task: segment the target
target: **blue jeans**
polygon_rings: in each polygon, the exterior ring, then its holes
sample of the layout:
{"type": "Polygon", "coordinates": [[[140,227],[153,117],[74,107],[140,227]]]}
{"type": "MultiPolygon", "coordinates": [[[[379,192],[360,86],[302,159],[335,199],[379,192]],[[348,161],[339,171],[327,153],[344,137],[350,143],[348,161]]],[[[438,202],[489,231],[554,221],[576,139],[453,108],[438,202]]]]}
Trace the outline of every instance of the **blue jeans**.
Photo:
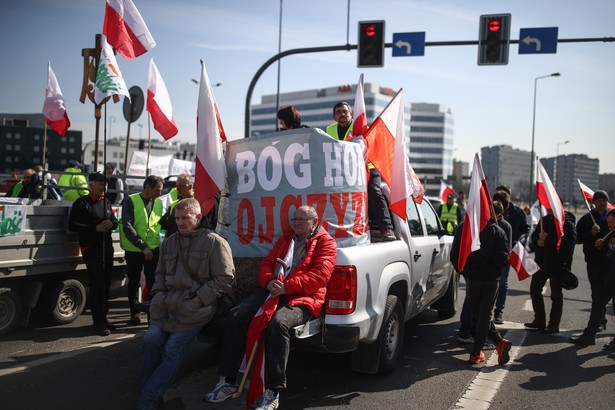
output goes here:
{"type": "Polygon", "coordinates": [[[141,376],[142,389],[137,408],[143,410],[156,409],[158,402],[169,388],[173,382],[177,374],[190,345],[200,331],[201,327],[189,331],[169,333],[164,331],[155,324],[151,324],[144,336],[143,349],[142,378],[141,376]]]}
{"type": "Polygon", "coordinates": [[[499,286],[494,312],[496,316],[502,314],[504,309],[507,295],[508,287],[508,279],[509,275],[510,265],[507,263],[503,268],[501,274],[499,286]]]}

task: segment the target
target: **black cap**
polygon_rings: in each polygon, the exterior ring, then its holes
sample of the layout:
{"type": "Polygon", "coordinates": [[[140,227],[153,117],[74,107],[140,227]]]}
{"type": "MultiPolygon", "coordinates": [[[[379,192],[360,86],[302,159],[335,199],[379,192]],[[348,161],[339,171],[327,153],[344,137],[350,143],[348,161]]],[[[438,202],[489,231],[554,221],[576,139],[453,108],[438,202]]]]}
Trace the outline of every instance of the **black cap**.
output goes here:
{"type": "Polygon", "coordinates": [[[107,162],[105,165],[105,166],[114,170],[118,167],[117,166],[115,162],[107,162]]]}
{"type": "Polygon", "coordinates": [[[73,167],[81,167],[81,163],[79,161],[72,159],[68,161],[68,164],[73,167]]]}
{"type": "Polygon", "coordinates": [[[447,199],[454,199],[455,197],[455,195],[453,194],[448,194],[447,199]]]}
{"type": "Polygon", "coordinates": [[[95,181],[105,181],[105,176],[100,172],[89,173],[88,179],[90,182],[95,181]]]}
{"type": "Polygon", "coordinates": [[[609,199],[608,195],[605,191],[601,190],[597,190],[596,192],[595,190],[592,200],[592,202],[594,202],[599,199],[604,199],[608,201],[609,199]]]}

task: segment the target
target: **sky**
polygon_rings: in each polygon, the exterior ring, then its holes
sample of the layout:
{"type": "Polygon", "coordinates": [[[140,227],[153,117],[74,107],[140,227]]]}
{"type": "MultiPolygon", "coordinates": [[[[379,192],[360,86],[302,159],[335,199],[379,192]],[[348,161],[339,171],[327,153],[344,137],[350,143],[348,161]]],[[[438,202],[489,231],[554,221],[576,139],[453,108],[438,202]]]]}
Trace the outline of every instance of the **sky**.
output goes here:
{"type": "MultiPolygon", "coordinates": [[[[133,0],[158,45],[149,52],[129,62],[118,54],[118,63],[128,87],[138,85],[146,94],[149,59],[153,57],[170,95],[179,132],[177,140],[196,143],[196,116],[199,86],[191,80],[200,78],[200,60],[204,59],[211,82],[223,84],[213,90],[229,139],[243,138],[246,95],[250,82],[261,66],[281,49],[357,44],[357,22],[364,20],[386,20],[386,42],[391,42],[393,33],[426,32],[426,41],[477,41],[480,14],[512,13],[511,39],[518,40],[520,28],[559,27],[558,39],[615,37],[615,2],[611,0],[514,0],[377,0],[133,0]],[[280,46],[280,6],[282,10],[280,46]]],[[[556,54],[519,55],[517,44],[511,45],[508,66],[477,66],[477,45],[426,47],[424,56],[393,58],[391,48],[385,49],[385,65],[381,68],[356,68],[356,50],[293,55],[281,60],[280,93],[355,83],[362,72],[368,82],[395,89],[403,88],[407,101],[443,104],[454,114],[454,157],[470,163],[481,147],[505,144],[522,150],[531,151],[534,87],[536,83],[535,150],[539,157],[578,153],[600,160],[600,173],[615,173],[612,147],[615,125],[615,42],[558,43],[556,54]],[[562,76],[534,80],[558,71],[562,76]]],[[[84,142],[95,139],[94,104],[79,102],[83,77],[82,49],[94,47],[95,35],[102,32],[105,0],[18,0],[0,5],[0,48],[3,57],[0,72],[0,113],[41,113],[49,60],[61,87],[73,130],[82,130],[84,142]]],[[[258,80],[251,103],[259,104],[261,96],[277,93],[277,64],[271,65],[258,80]]],[[[127,135],[121,102],[107,105],[107,138],[127,135]]],[[[147,138],[147,112],[131,127],[131,138],[147,138]]],[[[151,139],[164,140],[151,126],[151,139]]]]}

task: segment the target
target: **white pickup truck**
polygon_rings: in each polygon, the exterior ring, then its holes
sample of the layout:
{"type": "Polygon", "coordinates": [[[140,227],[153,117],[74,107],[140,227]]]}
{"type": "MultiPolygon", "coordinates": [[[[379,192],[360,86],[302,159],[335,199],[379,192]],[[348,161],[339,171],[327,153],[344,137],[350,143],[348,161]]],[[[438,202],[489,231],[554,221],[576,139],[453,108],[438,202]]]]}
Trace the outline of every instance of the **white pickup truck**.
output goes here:
{"type": "Polygon", "coordinates": [[[301,129],[270,134],[261,137],[230,141],[226,160],[228,176],[229,202],[220,206],[228,215],[219,219],[227,228],[225,234],[236,257],[262,257],[270,249],[280,231],[291,229],[287,222],[295,206],[307,203],[314,205],[324,227],[338,242],[336,265],[328,286],[324,315],[294,329],[293,347],[328,352],[352,352],[352,369],[360,372],[371,373],[387,372],[395,367],[402,349],[405,322],[429,307],[436,309],[442,317],[452,317],[456,311],[459,277],[449,260],[453,237],[447,235],[434,209],[426,198],[419,205],[408,197],[406,208],[406,222],[397,216],[393,217],[397,241],[377,242],[376,236],[369,240],[363,221],[367,204],[366,181],[359,173],[365,166],[362,153],[357,144],[333,140],[318,129],[301,129]]]}

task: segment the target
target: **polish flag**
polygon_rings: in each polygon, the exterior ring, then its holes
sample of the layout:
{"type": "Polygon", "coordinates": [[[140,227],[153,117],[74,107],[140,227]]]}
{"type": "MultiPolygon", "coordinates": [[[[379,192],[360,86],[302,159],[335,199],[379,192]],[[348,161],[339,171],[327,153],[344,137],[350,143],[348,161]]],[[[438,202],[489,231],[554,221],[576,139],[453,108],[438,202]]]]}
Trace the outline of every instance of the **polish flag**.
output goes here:
{"type": "Polygon", "coordinates": [[[174,120],[172,106],[168,92],[164,82],[152,58],[150,60],[148,80],[147,105],[147,110],[150,114],[156,130],[167,140],[178,134],[178,130],[174,120]]]}
{"type": "Polygon", "coordinates": [[[462,229],[460,246],[458,264],[459,272],[463,272],[467,258],[471,253],[479,249],[481,245],[479,234],[485,227],[491,217],[491,198],[488,189],[482,166],[477,153],[475,155],[468,196],[467,209],[462,229]]]}
{"type": "Polygon", "coordinates": [[[439,193],[442,203],[448,202],[447,201],[447,199],[449,194],[453,194],[454,196],[455,192],[454,190],[450,185],[446,184],[441,178],[440,191],[440,195],[439,193]]]}
{"type": "Polygon", "coordinates": [[[364,138],[368,148],[368,159],[374,165],[390,188],[390,202],[389,209],[405,221],[406,217],[406,201],[412,190],[408,183],[412,179],[408,174],[409,170],[405,139],[404,134],[403,89],[400,89],[365,134],[364,138]]]}
{"type": "Polygon", "coordinates": [[[46,123],[61,136],[64,137],[71,124],[67,114],[61,89],[49,62],[48,65],[48,76],[43,109],[43,113],[46,118],[46,123]]]}
{"type": "Polygon", "coordinates": [[[516,271],[519,281],[524,280],[538,271],[539,267],[535,261],[530,256],[523,245],[518,241],[513,248],[511,254],[509,258],[509,263],[512,268],[516,271]]]}
{"type": "Polygon", "coordinates": [[[565,218],[563,206],[555,189],[547,173],[542,164],[539,160],[537,168],[538,168],[536,184],[538,201],[548,210],[552,210],[555,221],[556,232],[558,236],[557,245],[557,250],[559,250],[561,239],[564,235],[563,226],[565,218]]]}
{"type": "Polygon", "coordinates": [[[363,136],[367,132],[368,128],[366,112],[364,98],[364,87],[363,74],[361,74],[357,85],[354,104],[353,113],[353,124],[351,132],[346,136],[346,141],[350,141],[356,136],[363,136]]]}
{"type": "Polygon", "coordinates": [[[131,0],[107,0],[106,4],[103,28],[103,33],[107,38],[109,43],[126,59],[130,60],[142,54],[155,47],[156,43],[153,38],[139,12],[134,4],[131,0]]]}
{"type": "Polygon", "coordinates": [[[202,69],[199,93],[197,117],[196,173],[195,178],[195,197],[201,205],[203,215],[208,214],[215,205],[214,195],[224,187],[226,175],[226,170],[222,145],[226,142],[226,137],[206,70],[205,63],[201,60],[202,69]]]}
{"type": "MultiPolygon", "coordinates": [[[[593,203],[593,199],[594,191],[592,190],[584,184],[578,178],[578,182],[580,189],[581,193],[585,200],[588,207],[589,209],[589,203],[593,203]]],[[[607,204],[607,210],[609,210],[615,208],[612,204],[608,203],[607,204]]]]}
{"type": "Polygon", "coordinates": [[[408,157],[406,163],[407,174],[406,175],[407,180],[407,184],[410,188],[410,191],[412,195],[414,202],[418,204],[421,204],[424,196],[425,190],[423,185],[410,164],[408,157]]]}

